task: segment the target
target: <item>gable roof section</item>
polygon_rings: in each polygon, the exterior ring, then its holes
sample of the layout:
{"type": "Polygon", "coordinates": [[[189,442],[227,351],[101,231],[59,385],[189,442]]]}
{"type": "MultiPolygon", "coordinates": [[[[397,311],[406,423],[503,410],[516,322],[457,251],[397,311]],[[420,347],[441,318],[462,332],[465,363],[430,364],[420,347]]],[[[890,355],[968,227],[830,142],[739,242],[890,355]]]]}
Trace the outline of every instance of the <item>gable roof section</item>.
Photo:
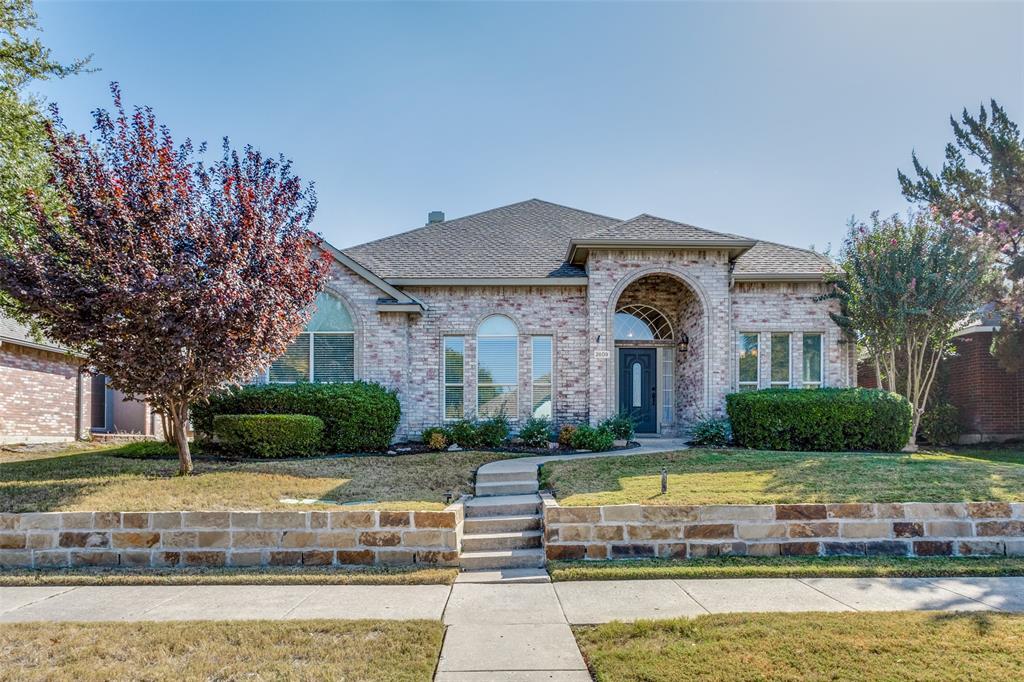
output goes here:
{"type": "Polygon", "coordinates": [[[67,349],[59,344],[45,337],[37,338],[28,326],[0,313],[0,345],[5,343],[70,355],[67,349]]]}
{"type": "Polygon", "coordinates": [[[720,247],[729,249],[735,256],[756,244],[755,240],[728,233],[717,232],[647,214],[642,214],[628,220],[620,222],[570,242],[566,258],[568,263],[581,264],[585,261],[590,248],[596,247],[605,248],[611,246],[668,248],[677,247],[720,247]]]}
{"type": "Polygon", "coordinates": [[[618,219],[587,212],[536,199],[530,200],[426,226],[347,249],[344,253],[393,284],[416,284],[407,280],[523,278],[564,279],[581,278],[587,276],[581,268],[567,264],[563,258],[566,245],[570,240],[618,223],[618,219]]]}

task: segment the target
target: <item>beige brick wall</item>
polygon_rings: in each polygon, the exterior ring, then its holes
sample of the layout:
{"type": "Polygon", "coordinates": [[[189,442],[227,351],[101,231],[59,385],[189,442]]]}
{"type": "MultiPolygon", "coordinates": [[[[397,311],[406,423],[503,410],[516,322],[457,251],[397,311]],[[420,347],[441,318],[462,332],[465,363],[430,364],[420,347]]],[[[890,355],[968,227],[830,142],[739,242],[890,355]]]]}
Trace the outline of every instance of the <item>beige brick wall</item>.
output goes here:
{"type": "Polygon", "coordinates": [[[419,564],[443,566],[457,566],[463,521],[463,506],[461,500],[442,511],[267,511],[239,512],[217,511],[174,512],[65,512],[0,514],[0,567],[54,568],[84,566],[133,566],[156,567],[199,566],[255,566],[402,565],[419,564]]]}
{"type": "Polygon", "coordinates": [[[650,505],[618,505],[594,507],[561,507],[550,495],[542,494],[544,502],[545,549],[549,560],[567,559],[694,558],[724,555],[775,556],[823,556],[846,555],[875,556],[937,556],[1024,555],[1024,503],[986,502],[967,503],[835,504],[658,506],[650,505]]]}
{"type": "Polygon", "coordinates": [[[87,376],[82,379],[81,405],[77,398],[78,384],[78,360],[66,355],[5,343],[0,346],[0,442],[45,441],[73,440],[76,436],[76,408],[80,409],[80,438],[89,434],[89,418],[90,383],[87,376]]]}

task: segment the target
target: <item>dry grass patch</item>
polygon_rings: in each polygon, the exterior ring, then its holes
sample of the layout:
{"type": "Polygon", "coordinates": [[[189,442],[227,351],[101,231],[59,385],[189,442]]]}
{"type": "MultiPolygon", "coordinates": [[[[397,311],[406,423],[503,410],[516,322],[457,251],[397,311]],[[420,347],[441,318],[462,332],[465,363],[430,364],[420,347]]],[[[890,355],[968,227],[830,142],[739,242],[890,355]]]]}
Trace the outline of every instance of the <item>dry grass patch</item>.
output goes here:
{"type": "Polygon", "coordinates": [[[697,618],[573,628],[582,651],[598,682],[675,682],[685,680],[726,680],[733,682],[760,680],[915,680],[928,682],[950,680],[1024,680],[1024,616],[1004,614],[908,613],[804,613],[800,614],[737,614],[701,616],[697,618]]]}
{"type": "Polygon", "coordinates": [[[665,579],[733,578],[877,577],[947,577],[1024,576],[1024,557],[932,557],[926,558],[880,557],[719,557],[681,561],[663,560],[596,561],[548,561],[548,570],[553,581],[665,579]]]}
{"type": "Polygon", "coordinates": [[[176,458],[153,455],[153,444],[116,447],[75,449],[61,452],[5,453],[16,458],[0,460],[0,512],[70,511],[221,510],[281,510],[323,509],[360,502],[372,508],[417,510],[445,508],[444,494],[471,493],[476,469],[488,462],[511,457],[510,453],[450,452],[393,456],[334,456],[278,461],[231,461],[197,456],[196,475],[178,478],[176,458]],[[324,502],[302,506],[280,502],[284,499],[317,499],[324,502]]]}
{"type": "Polygon", "coordinates": [[[302,621],[288,622],[250,621],[246,622],[173,623],[23,624],[0,626],[0,680],[38,681],[183,680],[370,680],[382,682],[417,682],[431,678],[440,650],[444,625],[434,621],[302,621]]]}
{"type": "Polygon", "coordinates": [[[49,570],[14,570],[0,571],[0,587],[21,586],[192,585],[398,585],[453,584],[459,569],[446,567],[411,568],[401,567],[327,568],[306,567],[302,568],[279,567],[229,568],[176,568],[170,569],[116,567],[49,570]]]}
{"type": "Polygon", "coordinates": [[[542,466],[542,484],[554,490],[561,505],[578,506],[636,503],[649,504],[747,504],[856,502],[959,501],[1024,501],[1024,448],[1017,448],[973,449],[913,453],[807,453],[742,450],[695,450],[624,457],[554,462],[542,466]],[[661,469],[668,470],[668,493],[660,494],[661,469]]]}

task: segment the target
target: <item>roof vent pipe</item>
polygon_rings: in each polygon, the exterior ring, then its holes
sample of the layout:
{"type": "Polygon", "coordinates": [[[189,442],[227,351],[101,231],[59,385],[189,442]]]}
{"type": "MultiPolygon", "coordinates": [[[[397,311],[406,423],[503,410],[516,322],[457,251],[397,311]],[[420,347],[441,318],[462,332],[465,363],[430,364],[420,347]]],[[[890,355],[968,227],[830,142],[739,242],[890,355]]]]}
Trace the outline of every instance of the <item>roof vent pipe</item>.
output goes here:
{"type": "Polygon", "coordinates": [[[445,216],[443,211],[432,211],[428,213],[428,218],[427,225],[444,222],[445,216]]]}

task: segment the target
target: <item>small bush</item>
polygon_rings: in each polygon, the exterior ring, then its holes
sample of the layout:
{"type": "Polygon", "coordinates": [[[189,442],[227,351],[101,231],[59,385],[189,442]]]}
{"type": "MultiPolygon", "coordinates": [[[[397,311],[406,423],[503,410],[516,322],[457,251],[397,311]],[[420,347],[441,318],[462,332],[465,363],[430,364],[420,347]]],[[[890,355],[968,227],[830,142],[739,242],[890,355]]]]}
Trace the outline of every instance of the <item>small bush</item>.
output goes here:
{"type": "Polygon", "coordinates": [[[958,411],[956,407],[947,403],[942,403],[930,408],[921,416],[920,431],[927,442],[933,445],[949,445],[957,443],[961,434],[961,429],[958,419],[958,411]]]}
{"type": "Polygon", "coordinates": [[[430,427],[421,431],[421,441],[425,444],[432,450],[438,451],[446,449],[452,440],[449,430],[444,427],[430,427]]]}
{"type": "MultiPolygon", "coordinates": [[[[132,459],[174,459],[178,457],[176,448],[161,440],[130,442],[112,449],[102,451],[103,456],[118,457],[132,459]]],[[[194,443],[190,445],[190,450],[193,456],[200,454],[201,447],[194,443]]]]}
{"type": "Polygon", "coordinates": [[[560,446],[564,448],[571,448],[574,436],[577,430],[577,426],[573,425],[563,425],[560,430],[557,439],[560,446]]]}
{"type": "Polygon", "coordinates": [[[867,450],[898,451],[908,443],[911,424],[911,407],[906,399],[894,393],[873,389],[825,389],[810,390],[772,389],[729,394],[726,401],[734,439],[741,447],[772,450],[820,451],[867,450]]]}
{"type": "Polygon", "coordinates": [[[476,426],[477,437],[480,444],[485,447],[495,448],[499,447],[505,442],[509,435],[510,429],[508,420],[504,415],[501,415],[479,422],[476,426]]]}
{"type": "Polygon", "coordinates": [[[571,444],[573,448],[578,450],[605,451],[611,449],[614,444],[615,436],[609,428],[602,426],[595,428],[588,425],[582,425],[578,427],[573,435],[571,444]]]}
{"type": "Polygon", "coordinates": [[[694,445],[706,447],[722,447],[728,445],[732,439],[731,428],[728,418],[707,418],[700,420],[695,424],[690,442],[694,445]]]}
{"type": "Polygon", "coordinates": [[[329,452],[361,452],[387,449],[392,440],[400,419],[400,405],[395,392],[375,383],[358,381],[349,384],[310,383],[249,385],[230,389],[211,395],[207,402],[193,405],[191,409],[192,423],[198,434],[213,435],[213,419],[218,415],[231,414],[294,414],[315,416],[321,419],[325,426],[321,450],[329,452]]]}
{"type": "Polygon", "coordinates": [[[217,415],[213,420],[213,431],[217,438],[220,449],[228,454],[239,456],[252,456],[266,458],[308,456],[318,452],[324,430],[323,420],[313,416],[289,414],[284,415],[260,414],[256,415],[217,415]]]}
{"type": "Polygon", "coordinates": [[[603,421],[600,426],[606,428],[612,432],[615,439],[622,440],[630,440],[633,436],[635,432],[635,422],[628,414],[620,414],[603,421]]]}
{"type": "Polygon", "coordinates": [[[462,420],[452,424],[449,430],[452,441],[463,449],[480,447],[481,442],[477,427],[473,422],[466,420],[462,420]]]}
{"type": "Polygon", "coordinates": [[[550,439],[552,426],[550,420],[545,418],[530,417],[525,423],[518,435],[525,445],[529,447],[539,448],[546,447],[550,439]]]}

